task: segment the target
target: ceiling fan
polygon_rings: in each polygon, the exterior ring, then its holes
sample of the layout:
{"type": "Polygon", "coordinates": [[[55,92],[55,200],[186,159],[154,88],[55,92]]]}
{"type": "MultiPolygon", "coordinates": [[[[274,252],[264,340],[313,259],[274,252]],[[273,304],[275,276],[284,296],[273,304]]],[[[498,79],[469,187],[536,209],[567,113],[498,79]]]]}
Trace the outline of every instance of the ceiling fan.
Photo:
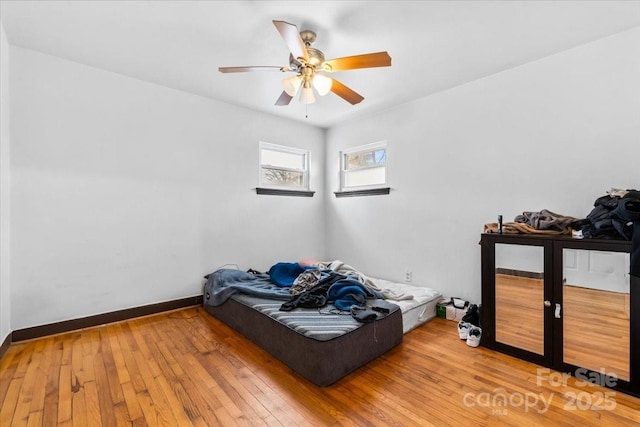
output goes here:
{"type": "Polygon", "coordinates": [[[365,68],[391,66],[391,58],[387,52],[381,52],[358,55],[326,60],[322,51],[311,47],[317,36],[313,31],[307,30],[300,32],[296,26],[287,22],[274,20],[273,24],[281,35],[291,53],[289,57],[289,66],[253,66],[219,67],[219,72],[226,73],[263,71],[270,71],[293,72],[294,76],[288,77],[283,80],[283,91],[275,104],[279,106],[288,105],[294,96],[300,91],[300,101],[304,104],[315,103],[314,88],[321,97],[331,91],[353,105],[357,104],[365,98],[337,80],[324,74],[334,72],[365,68]]]}

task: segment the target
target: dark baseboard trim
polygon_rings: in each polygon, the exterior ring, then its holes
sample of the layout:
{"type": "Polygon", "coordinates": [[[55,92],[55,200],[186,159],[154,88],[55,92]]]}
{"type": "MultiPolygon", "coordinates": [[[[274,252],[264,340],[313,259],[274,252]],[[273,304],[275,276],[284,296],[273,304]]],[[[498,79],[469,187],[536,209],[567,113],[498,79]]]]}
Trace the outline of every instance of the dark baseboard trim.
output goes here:
{"type": "Polygon", "coordinates": [[[191,306],[196,305],[201,305],[203,301],[203,295],[199,295],[190,297],[143,306],[120,310],[112,312],[75,319],[22,329],[16,330],[12,332],[10,342],[15,342],[42,337],[105,324],[158,313],[191,306]]]}
{"type": "Polygon", "coordinates": [[[8,349],[12,342],[12,333],[9,333],[5,339],[0,346],[0,359],[2,358],[8,349]]]}

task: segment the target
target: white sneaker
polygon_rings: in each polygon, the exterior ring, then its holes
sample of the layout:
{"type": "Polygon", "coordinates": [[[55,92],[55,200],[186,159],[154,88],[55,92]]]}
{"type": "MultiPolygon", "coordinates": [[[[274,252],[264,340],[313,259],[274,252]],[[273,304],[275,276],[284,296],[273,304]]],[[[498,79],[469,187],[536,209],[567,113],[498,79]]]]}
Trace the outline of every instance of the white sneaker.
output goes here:
{"type": "Polygon", "coordinates": [[[459,338],[462,340],[466,340],[468,337],[468,333],[472,326],[470,323],[462,321],[458,322],[458,326],[459,338]]]}
{"type": "Polygon", "coordinates": [[[474,347],[478,347],[480,343],[482,333],[482,329],[478,327],[472,325],[468,332],[466,342],[468,346],[474,347]]]}

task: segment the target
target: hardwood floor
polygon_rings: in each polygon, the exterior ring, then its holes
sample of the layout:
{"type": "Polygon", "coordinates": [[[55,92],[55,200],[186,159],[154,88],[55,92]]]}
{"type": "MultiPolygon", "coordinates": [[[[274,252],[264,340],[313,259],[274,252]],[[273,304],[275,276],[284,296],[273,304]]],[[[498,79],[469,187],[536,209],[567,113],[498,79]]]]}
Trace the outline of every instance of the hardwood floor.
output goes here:
{"type": "Polygon", "coordinates": [[[316,387],[198,307],[194,307],[34,340],[12,344],[0,363],[0,425],[148,426],[319,425],[402,425],[406,426],[427,425],[638,425],[640,421],[640,399],[597,386],[584,384],[532,364],[483,348],[471,348],[458,339],[455,322],[437,319],[406,334],[402,344],[328,388],[316,387]]]}

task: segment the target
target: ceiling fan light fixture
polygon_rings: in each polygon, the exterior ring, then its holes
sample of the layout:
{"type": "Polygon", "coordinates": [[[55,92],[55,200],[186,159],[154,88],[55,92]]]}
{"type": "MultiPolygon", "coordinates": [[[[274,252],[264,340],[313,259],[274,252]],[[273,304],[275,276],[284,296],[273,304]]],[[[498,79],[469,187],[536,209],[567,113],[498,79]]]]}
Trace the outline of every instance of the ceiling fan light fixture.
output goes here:
{"type": "Polygon", "coordinates": [[[300,96],[300,102],[303,104],[311,104],[315,102],[315,97],[313,91],[313,89],[309,86],[307,86],[302,88],[300,96]]]}
{"type": "Polygon", "coordinates": [[[313,79],[313,85],[316,90],[320,96],[324,96],[330,92],[332,85],[332,79],[326,76],[320,74],[316,74],[313,79]]]}
{"type": "Polygon", "coordinates": [[[303,78],[299,75],[294,75],[294,76],[283,79],[283,89],[288,95],[292,97],[296,95],[302,83],[303,78]]]}
{"type": "Polygon", "coordinates": [[[316,40],[316,34],[310,30],[299,31],[296,25],[280,20],[272,20],[273,24],[282,37],[289,51],[289,67],[283,66],[247,66],[219,67],[219,71],[223,73],[231,73],[263,71],[295,72],[295,76],[283,79],[282,84],[284,90],[274,105],[280,106],[289,105],[290,101],[299,93],[300,103],[309,104],[316,102],[314,91],[317,91],[320,96],[324,96],[330,91],[354,106],[365,98],[337,80],[324,75],[316,75],[317,72],[327,72],[346,71],[363,68],[386,67],[391,66],[391,56],[385,51],[343,57],[326,60],[323,52],[310,46],[316,40]]]}

